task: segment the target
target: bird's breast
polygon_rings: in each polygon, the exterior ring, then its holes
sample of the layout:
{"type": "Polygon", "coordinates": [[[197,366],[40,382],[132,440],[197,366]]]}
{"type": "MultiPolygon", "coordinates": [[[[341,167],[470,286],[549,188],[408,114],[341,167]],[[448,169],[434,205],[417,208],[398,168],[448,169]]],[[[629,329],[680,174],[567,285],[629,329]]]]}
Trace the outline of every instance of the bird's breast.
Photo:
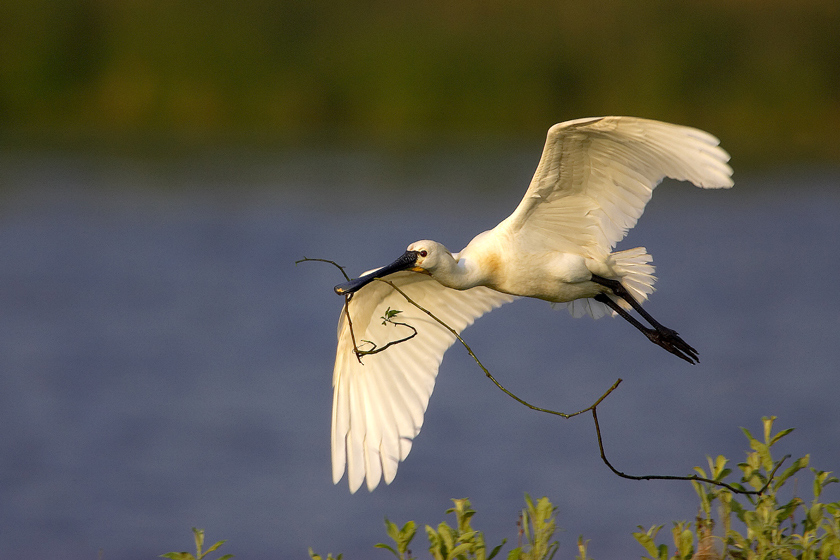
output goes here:
{"type": "Polygon", "coordinates": [[[592,274],[586,266],[584,256],[568,253],[544,252],[546,253],[517,254],[514,258],[498,262],[498,272],[488,285],[497,290],[510,294],[541,299],[554,302],[566,302],[585,297],[593,297],[602,291],[601,286],[590,281],[592,274]]]}

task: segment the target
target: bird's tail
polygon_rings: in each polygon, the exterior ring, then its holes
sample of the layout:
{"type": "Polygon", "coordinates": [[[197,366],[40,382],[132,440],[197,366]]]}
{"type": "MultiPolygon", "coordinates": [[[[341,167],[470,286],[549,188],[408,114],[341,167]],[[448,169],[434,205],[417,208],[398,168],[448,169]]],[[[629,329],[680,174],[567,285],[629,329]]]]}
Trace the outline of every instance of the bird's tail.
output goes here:
{"type": "MultiPolygon", "coordinates": [[[[619,278],[622,284],[639,303],[644,302],[653,291],[656,279],[653,275],[655,268],[651,263],[652,258],[643,247],[639,247],[610,254],[608,264],[615,277],[619,278]]],[[[582,298],[563,304],[551,304],[555,307],[566,306],[570,314],[577,318],[588,314],[596,319],[608,314],[615,314],[612,310],[604,304],[589,298],[582,298]]],[[[624,308],[631,309],[630,305],[621,298],[609,296],[624,308]]]]}
{"type": "MultiPolygon", "coordinates": [[[[612,267],[622,284],[639,303],[644,302],[654,290],[653,286],[656,280],[654,275],[655,267],[651,264],[652,258],[643,246],[610,254],[612,267]]],[[[629,304],[619,299],[623,307],[630,308],[629,304]]]]}

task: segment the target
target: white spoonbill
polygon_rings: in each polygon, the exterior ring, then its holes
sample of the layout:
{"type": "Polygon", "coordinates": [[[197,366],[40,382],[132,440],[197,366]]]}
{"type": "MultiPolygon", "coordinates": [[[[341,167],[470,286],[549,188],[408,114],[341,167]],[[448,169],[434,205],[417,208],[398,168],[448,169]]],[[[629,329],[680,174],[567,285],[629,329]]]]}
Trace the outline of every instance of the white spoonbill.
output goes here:
{"type": "Polygon", "coordinates": [[[333,482],[338,483],[346,468],[351,493],[357,490],[365,478],[370,491],[383,479],[390,484],[420,430],[443,354],[456,340],[452,334],[409,303],[386,283],[372,281],[384,276],[458,332],[485,313],[522,295],[566,305],[575,318],[589,313],[594,319],[611,312],[622,316],[655,343],[691,364],[698,360],[697,352],[673,331],[654,320],[640,305],[653,290],[654,278],[650,255],[642,248],[611,252],[641,215],[654,190],[664,177],[688,181],[701,188],[730,188],[733,184],[728,156],[714,136],[697,129],[632,117],[601,117],[569,121],[550,128],[540,162],[522,201],[511,215],[491,230],[478,234],[460,253],[452,253],[438,242],[425,240],[412,243],[396,262],[335,287],[337,294],[352,294],[348,306],[352,329],[343,310],[338,324],[338,342],[333,381],[332,448],[333,482]],[[411,335],[410,328],[382,321],[388,310],[402,310],[398,320],[415,328],[418,334],[381,352],[356,358],[353,337],[359,349],[368,350],[411,335]],[[651,327],[646,327],[629,312],[634,309],[651,327]]]}

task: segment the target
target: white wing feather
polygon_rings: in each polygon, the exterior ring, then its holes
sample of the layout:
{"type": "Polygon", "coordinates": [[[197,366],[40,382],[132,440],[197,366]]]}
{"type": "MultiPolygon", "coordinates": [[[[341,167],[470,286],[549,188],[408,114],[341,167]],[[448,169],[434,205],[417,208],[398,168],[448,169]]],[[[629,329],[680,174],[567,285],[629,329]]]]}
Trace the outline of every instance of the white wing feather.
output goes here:
{"type": "Polygon", "coordinates": [[[636,223],[651,197],[653,189],[666,177],[688,181],[701,188],[727,188],[733,185],[729,156],[718,144],[718,138],[698,129],[632,117],[603,117],[573,120],[555,125],[548,132],[546,144],[537,169],[524,198],[511,216],[500,225],[507,228],[529,246],[580,254],[593,258],[604,258],[636,223]]]}
{"type": "MultiPolygon", "coordinates": [[[[412,329],[391,324],[382,325],[382,317],[388,309],[402,311],[393,321],[408,323],[417,330],[417,336],[407,341],[394,345],[379,353],[363,356],[361,364],[355,355],[348,321],[343,306],[338,327],[338,344],[333,380],[334,392],[332,426],[332,450],[333,480],[337,484],[346,469],[351,492],[355,492],[366,478],[368,490],[373,490],[383,478],[387,484],[394,480],[399,462],[406,458],[423,422],[423,418],[443,355],[456,339],[453,335],[383,282],[375,281],[355,293],[349,304],[350,319],[357,346],[362,350],[371,350],[370,340],[380,348],[389,342],[409,336],[412,329]]],[[[516,298],[482,287],[461,291],[447,288],[425,274],[402,272],[385,277],[459,333],[483,314],[516,298]]]]}

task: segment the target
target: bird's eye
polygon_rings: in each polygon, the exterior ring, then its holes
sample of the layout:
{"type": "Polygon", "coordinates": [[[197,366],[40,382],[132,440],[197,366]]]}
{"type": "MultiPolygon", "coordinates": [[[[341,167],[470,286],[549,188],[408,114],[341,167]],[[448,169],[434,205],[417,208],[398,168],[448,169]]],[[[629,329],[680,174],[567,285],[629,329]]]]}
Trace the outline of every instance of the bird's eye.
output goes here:
{"type": "Polygon", "coordinates": [[[428,254],[426,250],[421,250],[419,254],[422,257],[426,257],[427,255],[428,254]]]}

